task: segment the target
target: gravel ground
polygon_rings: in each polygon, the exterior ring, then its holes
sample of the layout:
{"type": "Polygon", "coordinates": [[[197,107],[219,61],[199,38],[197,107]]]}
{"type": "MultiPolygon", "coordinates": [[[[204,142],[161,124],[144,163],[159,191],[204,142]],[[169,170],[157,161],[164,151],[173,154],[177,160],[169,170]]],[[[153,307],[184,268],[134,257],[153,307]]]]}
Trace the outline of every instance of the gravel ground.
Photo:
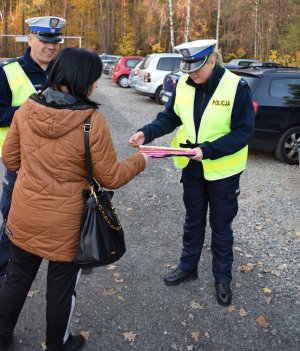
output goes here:
{"type": "MultiPolygon", "coordinates": [[[[300,167],[280,163],[270,154],[250,151],[248,166],[241,179],[241,189],[239,213],[234,223],[235,241],[234,245],[235,259],[233,270],[233,305],[228,308],[220,307],[215,300],[211,268],[210,233],[208,229],[199,269],[199,280],[173,287],[163,285],[162,277],[177,263],[181,250],[182,225],[184,218],[180,172],[174,168],[171,159],[151,160],[146,170],[132,182],[116,192],[113,200],[126,234],[127,254],[115,265],[95,269],[93,275],[82,275],[77,292],[77,305],[71,328],[75,332],[84,332],[88,341],[84,350],[91,351],[174,351],[280,351],[299,351],[300,340],[299,329],[300,286],[299,277],[300,226],[299,222],[300,204],[300,167]]],[[[106,116],[120,158],[124,158],[134,151],[127,144],[127,140],[137,128],[151,121],[162,108],[149,98],[138,95],[130,89],[121,89],[105,75],[100,82],[97,99],[103,103],[100,108],[106,116]]],[[[12,351],[42,351],[42,342],[45,338],[45,283],[47,262],[44,262],[34,283],[16,327],[12,351]]],[[[152,143],[158,145],[168,145],[172,136],[166,136],[152,143]]]]}

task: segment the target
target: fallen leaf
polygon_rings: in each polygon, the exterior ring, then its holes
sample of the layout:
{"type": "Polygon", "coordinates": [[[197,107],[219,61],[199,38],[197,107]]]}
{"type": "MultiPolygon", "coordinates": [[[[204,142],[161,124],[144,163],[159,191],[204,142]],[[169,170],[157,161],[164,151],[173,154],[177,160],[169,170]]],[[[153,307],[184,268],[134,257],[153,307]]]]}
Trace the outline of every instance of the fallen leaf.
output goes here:
{"type": "Polygon", "coordinates": [[[112,288],[110,289],[104,289],[104,291],[102,293],[103,296],[112,296],[116,294],[118,292],[114,289],[112,288]]]}
{"type": "Polygon", "coordinates": [[[235,309],[234,305],[229,305],[227,309],[228,312],[230,313],[234,311],[235,309]]]}
{"type": "Polygon", "coordinates": [[[200,333],[195,331],[194,330],[191,334],[193,339],[196,341],[199,341],[200,333]]]}
{"type": "Polygon", "coordinates": [[[129,212],[133,211],[133,208],[127,208],[127,212],[129,212]]]}
{"type": "Polygon", "coordinates": [[[35,290],[37,291],[29,291],[27,295],[27,297],[31,298],[39,294],[40,292],[40,290],[35,290]]]}
{"type": "Polygon", "coordinates": [[[124,339],[130,342],[136,341],[135,340],[135,339],[137,335],[138,334],[134,334],[133,332],[125,332],[121,334],[124,336],[124,339]]]}
{"type": "Polygon", "coordinates": [[[119,295],[118,294],[118,299],[122,301],[125,301],[125,298],[123,296],[119,295]]]}
{"type": "Polygon", "coordinates": [[[247,263],[246,265],[242,265],[238,267],[239,271],[242,272],[248,272],[252,271],[255,267],[255,265],[251,263],[247,263]]]}
{"type": "Polygon", "coordinates": [[[296,233],[296,237],[300,238],[300,231],[299,231],[297,232],[296,233]]]}
{"type": "Polygon", "coordinates": [[[266,329],[267,327],[268,329],[269,324],[267,320],[264,316],[259,316],[256,320],[257,324],[261,327],[266,329]]]}
{"type": "Polygon", "coordinates": [[[116,265],[112,265],[114,264],[110,265],[107,267],[107,270],[114,270],[116,267],[116,265]]]}
{"type": "Polygon", "coordinates": [[[248,312],[243,308],[241,308],[239,312],[240,316],[243,317],[248,315],[248,312]]]}
{"type": "Polygon", "coordinates": [[[198,303],[194,301],[192,301],[190,305],[192,309],[203,309],[203,305],[201,305],[198,303]]]}
{"type": "Polygon", "coordinates": [[[114,277],[119,278],[120,278],[121,274],[118,272],[114,272],[113,275],[114,277]]]}
{"type": "Polygon", "coordinates": [[[123,283],[124,281],[124,279],[115,279],[115,282],[118,283],[123,283]]]}
{"type": "Polygon", "coordinates": [[[270,294],[272,291],[273,290],[267,287],[266,287],[264,288],[263,289],[264,293],[266,293],[270,294]]]}
{"type": "Polygon", "coordinates": [[[90,331],[83,331],[80,333],[84,338],[84,339],[88,341],[89,338],[91,333],[90,331]]]}

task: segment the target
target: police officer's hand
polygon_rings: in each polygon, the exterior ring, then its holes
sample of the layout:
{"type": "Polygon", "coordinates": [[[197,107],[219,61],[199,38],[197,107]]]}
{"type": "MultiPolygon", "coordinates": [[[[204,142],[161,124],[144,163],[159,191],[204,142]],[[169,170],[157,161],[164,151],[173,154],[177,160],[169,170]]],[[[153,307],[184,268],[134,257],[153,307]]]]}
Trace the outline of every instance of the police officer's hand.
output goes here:
{"type": "Polygon", "coordinates": [[[197,161],[201,161],[203,159],[203,155],[202,151],[200,147],[198,147],[191,150],[196,151],[196,155],[195,156],[191,156],[190,159],[197,161]]]}
{"type": "Polygon", "coordinates": [[[143,145],[144,141],[145,141],[145,137],[143,132],[141,131],[140,131],[136,133],[128,140],[128,143],[134,147],[138,147],[139,145],[143,145]]]}

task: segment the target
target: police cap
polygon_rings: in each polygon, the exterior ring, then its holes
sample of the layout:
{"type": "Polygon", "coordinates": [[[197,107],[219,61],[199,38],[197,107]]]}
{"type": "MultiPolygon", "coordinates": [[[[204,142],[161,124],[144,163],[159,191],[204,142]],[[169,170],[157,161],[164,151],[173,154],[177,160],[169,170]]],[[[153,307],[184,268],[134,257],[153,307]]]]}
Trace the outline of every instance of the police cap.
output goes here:
{"type": "Polygon", "coordinates": [[[210,54],[214,51],[217,41],[213,39],[207,40],[200,40],[184,43],[175,47],[175,50],[179,51],[183,56],[182,61],[180,65],[180,69],[185,73],[189,73],[194,72],[201,68],[206,62],[210,54]]]}
{"type": "Polygon", "coordinates": [[[53,16],[45,16],[43,17],[36,17],[28,19],[24,22],[29,25],[29,29],[30,33],[35,34],[38,39],[45,42],[59,42],[62,40],[61,35],[61,28],[67,24],[65,19],[53,16]]]}

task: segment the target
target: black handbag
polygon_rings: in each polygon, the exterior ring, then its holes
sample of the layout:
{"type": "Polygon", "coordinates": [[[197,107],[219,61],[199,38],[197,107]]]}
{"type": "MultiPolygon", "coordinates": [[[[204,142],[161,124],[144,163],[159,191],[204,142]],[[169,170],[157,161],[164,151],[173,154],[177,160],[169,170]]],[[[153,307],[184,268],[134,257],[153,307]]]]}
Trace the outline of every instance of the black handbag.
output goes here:
{"type": "Polygon", "coordinates": [[[84,125],[85,141],[85,146],[86,164],[88,172],[88,178],[90,190],[83,190],[83,196],[85,204],[85,208],[82,218],[80,232],[80,239],[74,262],[81,267],[93,267],[107,265],[117,261],[123,256],[126,250],[123,230],[111,201],[114,192],[105,190],[93,179],[91,160],[89,143],[90,121],[90,115],[86,120],[84,125]]]}

